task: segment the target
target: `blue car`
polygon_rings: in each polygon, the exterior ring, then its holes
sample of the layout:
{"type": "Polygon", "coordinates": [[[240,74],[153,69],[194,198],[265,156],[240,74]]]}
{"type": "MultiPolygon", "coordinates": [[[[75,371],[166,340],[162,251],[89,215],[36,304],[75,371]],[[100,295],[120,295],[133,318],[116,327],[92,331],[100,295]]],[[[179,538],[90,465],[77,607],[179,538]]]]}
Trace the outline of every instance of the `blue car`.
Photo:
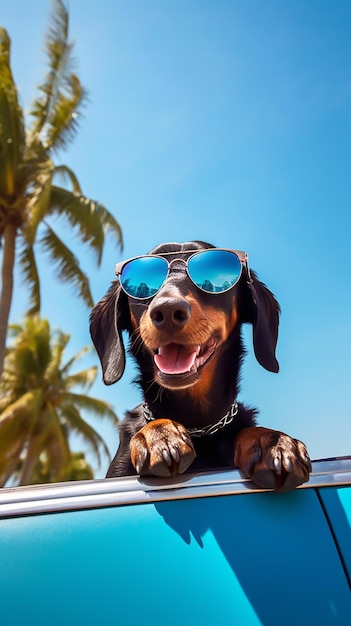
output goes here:
{"type": "Polygon", "coordinates": [[[351,457],[342,459],[313,462],[313,474],[308,483],[291,492],[281,494],[260,490],[236,470],[179,476],[171,480],[126,478],[3,489],[0,493],[0,619],[3,626],[88,626],[92,625],[213,626],[275,626],[336,625],[351,626],[351,457]]]}

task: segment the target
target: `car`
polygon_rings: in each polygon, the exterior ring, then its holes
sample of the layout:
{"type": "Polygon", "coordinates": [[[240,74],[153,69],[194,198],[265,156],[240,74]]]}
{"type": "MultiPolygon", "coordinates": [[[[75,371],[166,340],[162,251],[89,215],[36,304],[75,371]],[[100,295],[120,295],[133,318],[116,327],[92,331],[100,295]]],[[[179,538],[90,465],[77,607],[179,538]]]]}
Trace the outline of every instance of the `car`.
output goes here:
{"type": "Polygon", "coordinates": [[[167,479],[133,477],[11,488],[0,491],[0,603],[2,624],[34,626],[79,625],[150,625],[154,626],[219,625],[258,626],[351,625],[351,457],[314,461],[309,482],[290,492],[278,493],[259,489],[236,469],[183,475],[167,479]]]}

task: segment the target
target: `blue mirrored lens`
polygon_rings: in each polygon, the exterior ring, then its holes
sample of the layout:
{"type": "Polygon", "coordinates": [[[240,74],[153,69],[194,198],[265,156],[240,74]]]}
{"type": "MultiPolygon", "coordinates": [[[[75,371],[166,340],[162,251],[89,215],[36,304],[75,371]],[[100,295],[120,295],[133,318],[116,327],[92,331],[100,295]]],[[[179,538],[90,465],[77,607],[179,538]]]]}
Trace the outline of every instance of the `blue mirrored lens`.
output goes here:
{"type": "Polygon", "coordinates": [[[168,271],[168,265],[166,260],[158,257],[154,257],[150,256],[132,260],[123,267],[120,279],[121,284],[125,292],[130,296],[141,299],[152,297],[160,288],[166,278],[168,271]]]}
{"type": "Polygon", "coordinates": [[[210,250],[212,249],[197,253],[188,260],[188,273],[193,282],[202,290],[211,293],[220,293],[228,290],[234,286],[239,280],[241,273],[241,263],[237,255],[233,252],[221,250],[210,250]]]}

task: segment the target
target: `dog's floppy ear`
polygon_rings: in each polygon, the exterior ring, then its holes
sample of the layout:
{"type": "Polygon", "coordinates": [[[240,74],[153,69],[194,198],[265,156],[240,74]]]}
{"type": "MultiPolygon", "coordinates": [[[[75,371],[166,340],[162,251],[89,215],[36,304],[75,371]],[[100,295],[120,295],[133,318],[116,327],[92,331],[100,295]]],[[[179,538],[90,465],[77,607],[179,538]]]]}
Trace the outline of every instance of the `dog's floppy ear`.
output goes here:
{"type": "Polygon", "coordinates": [[[90,333],[101,363],[103,375],[103,380],[106,385],[112,384],[119,380],[123,374],[125,366],[125,351],[122,336],[122,330],[130,330],[130,316],[127,297],[122,291],[118,282],[114,281],[105,296],[96,304],[91,313],[90,320],[90,333]]]}
{"type": "Polygon", "coordinates": [[[269,290],[257,277],[254,272],[251,272],[251,279],[245,284],[244,307],[244,315],[242,321],[252,323],[253,327],[253,341],[255,356],[259,363],[268,371],[275,372],[279,372],[279,365],[275,355],[278,333],[280,307],[274,296],[269,290]]]}

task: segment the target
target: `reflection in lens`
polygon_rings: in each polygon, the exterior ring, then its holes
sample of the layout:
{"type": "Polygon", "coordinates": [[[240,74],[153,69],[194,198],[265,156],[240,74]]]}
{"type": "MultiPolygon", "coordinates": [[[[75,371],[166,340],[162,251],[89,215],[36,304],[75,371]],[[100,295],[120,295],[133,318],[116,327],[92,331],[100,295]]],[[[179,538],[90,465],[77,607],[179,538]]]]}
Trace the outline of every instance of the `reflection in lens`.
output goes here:
{"type": "Polygon", "coordinates": [[[234,286],[240,278],[241,272],[241,263],[237,255],[233,252],[222,250],[207,250],[196,254],[189,259],[188,266],[189,276],[198,287],[204,291],[211,293],[220,293],[228,290],[234,286]]]}
{"type": "Polygon", "coordinates": [[[136,298],[143,299],[152,297],[160,288],[166,278],[168,270],[168,265],[166,260],[158,257],[152,257],[151,256],[132,260],[123,267],[120,279],[121,284],[125,292],[129,295],[136,298]]]}

